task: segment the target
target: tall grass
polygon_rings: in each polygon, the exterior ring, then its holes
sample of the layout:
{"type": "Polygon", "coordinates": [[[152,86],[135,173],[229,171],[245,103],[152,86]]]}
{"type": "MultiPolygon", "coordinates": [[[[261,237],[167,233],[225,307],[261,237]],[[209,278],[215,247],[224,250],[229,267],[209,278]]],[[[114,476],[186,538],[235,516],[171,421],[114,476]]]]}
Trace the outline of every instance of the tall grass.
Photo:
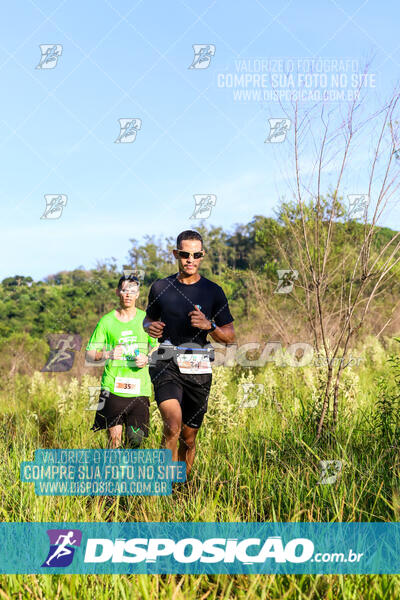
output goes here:
{"type": "MultiPolygon", "coordinates": [[[[313,415],[318,399],[320,369],[312,366],[301,368],[269,366],[256,369],[216,367],[207,416],[198,436],[197,455],[189,486],[166,497],[37,497],[32,485],[19,482],[20,461],[32,460],[36,448],[88,448],[105,447],[105,432],[90,432],[94,413],[88,410],[88,386],[98,384],[98,380],[89,374],[60,385],[56,374],[36,374],[31,378],[18,378],[0,400],[0,475],[4,496],[0,510],[3,521],[88,521],[232,521],[362,521],[367,522],[400,520],[399,447],[376,424],[379,406],[377,399],[382,392],[382,380],[395,382],[386,351],[373,340],[364,345],[361,364],[346,369],[341,388],[340,419],[336,435],[323,438],[316,445],[313,415]],[[343,460],[342,474],[333,485],[320,485],[319,460],[343,460]],[[260,383],[265,385],[254,408],[241,408],[239,388],[242,383],[260,383]]],[[[3,598],[91,598],[186,598],[396,598],[400,597],[400,576],[207,576],[162,575],[158,576],[9,575],[0,577],[3,598]]],[[[152,401],[150,435],[144,446],[158,448],[161,436],[161,419],[152,401]]]]}

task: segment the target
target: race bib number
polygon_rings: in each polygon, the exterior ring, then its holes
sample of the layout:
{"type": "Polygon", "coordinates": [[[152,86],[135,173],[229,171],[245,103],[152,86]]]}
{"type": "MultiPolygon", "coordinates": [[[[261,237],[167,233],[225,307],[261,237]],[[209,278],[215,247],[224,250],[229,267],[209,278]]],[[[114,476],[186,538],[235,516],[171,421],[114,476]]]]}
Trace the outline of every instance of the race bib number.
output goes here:
{"type": "Polygon", "coordinates": [[[140,379],[127,377],[116,377],[114,384],[114,393],[125,393],[131,395],[140,395],[140,379]]]}
{"type": "Polygon", "coordinates": [[[203,374],[212,373],[209,356],[205,356],[204,354],[187,354],[183,353],[177,355],[177,361],[180,372],[184,374],[203,374]]]}

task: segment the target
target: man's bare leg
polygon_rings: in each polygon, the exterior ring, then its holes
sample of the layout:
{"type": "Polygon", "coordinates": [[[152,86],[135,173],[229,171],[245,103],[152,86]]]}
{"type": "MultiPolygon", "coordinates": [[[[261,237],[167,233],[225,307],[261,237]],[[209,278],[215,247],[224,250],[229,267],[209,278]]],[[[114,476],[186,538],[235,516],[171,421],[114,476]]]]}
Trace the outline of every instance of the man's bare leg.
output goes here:
{"type": "Polygon", "coordinates": [[[178,452],[177,443],[180,436],[182,424],[182,413],[180,405],[177,399],[168,399],[160,403],[159,408],[163,420],[164,426],[162,441],[162,447],[172,450],[172,461],[178,461],[178,452]]]}
{"type": "Polygon", "coordinates": [[[121,446],[122,442],[122,425],[117,425],[113,426],[108,429],[109,439],[109,447],[113,449],[119,448],[121,446]]]}
{"type": "Polygon", "coordinates": [[[182,427],[179,446],[178,457],[178,461],[186,461],[186,475],[188,476],[191,470],[194,461],[196,448],[195,440],[199,430],[197,428],[193,428],[186,425],[183,425],[182,427]]]}

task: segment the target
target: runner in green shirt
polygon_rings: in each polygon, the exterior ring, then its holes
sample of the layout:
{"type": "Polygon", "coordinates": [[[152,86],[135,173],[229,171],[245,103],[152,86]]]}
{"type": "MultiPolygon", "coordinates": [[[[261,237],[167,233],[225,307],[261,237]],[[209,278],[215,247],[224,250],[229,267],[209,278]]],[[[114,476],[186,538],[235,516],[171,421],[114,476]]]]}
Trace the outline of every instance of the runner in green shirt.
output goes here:
{"type": "Polygon", "coordinates": [[[113,310],[102,317],[98,323],[87,345],[86,356],[88,361],[106,360],[101,383],[101,391],[94,423],[92,430],[108,429],[111,447],[116,448],[121,445],[123,424],[125,424],[127,440],[132,447],[139,447],[143,437],[148,437],[149,417],[149,397],[151,393],[151,383],[148,368],[148,356],[157,344],[157,340],[149,336],[142,327],[145,311],[136,308],[135,304],[139,294],[139,280],[131,274],[120,277],[116,292],[120,302],[120,308],[113,310]]]}

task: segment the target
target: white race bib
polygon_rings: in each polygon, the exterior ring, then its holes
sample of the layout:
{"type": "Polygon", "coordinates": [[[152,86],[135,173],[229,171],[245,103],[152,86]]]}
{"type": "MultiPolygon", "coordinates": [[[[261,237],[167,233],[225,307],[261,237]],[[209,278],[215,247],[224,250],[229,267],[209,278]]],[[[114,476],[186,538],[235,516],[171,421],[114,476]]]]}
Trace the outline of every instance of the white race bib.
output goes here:
{"type": "Polygon", "coordinates": [[[132,396],[135,395],[140,395],[140,379],[127,377],[116,377],[114,384],[114,393],[124,393],[132,396]]]}
{"type": "Polygon", "coordinates": [[[180,372],[184,374],[203,374],[212,373],[209,356],[202,354],[188,354],[183,353],[177,355],[177,361],[180,372]]]}

